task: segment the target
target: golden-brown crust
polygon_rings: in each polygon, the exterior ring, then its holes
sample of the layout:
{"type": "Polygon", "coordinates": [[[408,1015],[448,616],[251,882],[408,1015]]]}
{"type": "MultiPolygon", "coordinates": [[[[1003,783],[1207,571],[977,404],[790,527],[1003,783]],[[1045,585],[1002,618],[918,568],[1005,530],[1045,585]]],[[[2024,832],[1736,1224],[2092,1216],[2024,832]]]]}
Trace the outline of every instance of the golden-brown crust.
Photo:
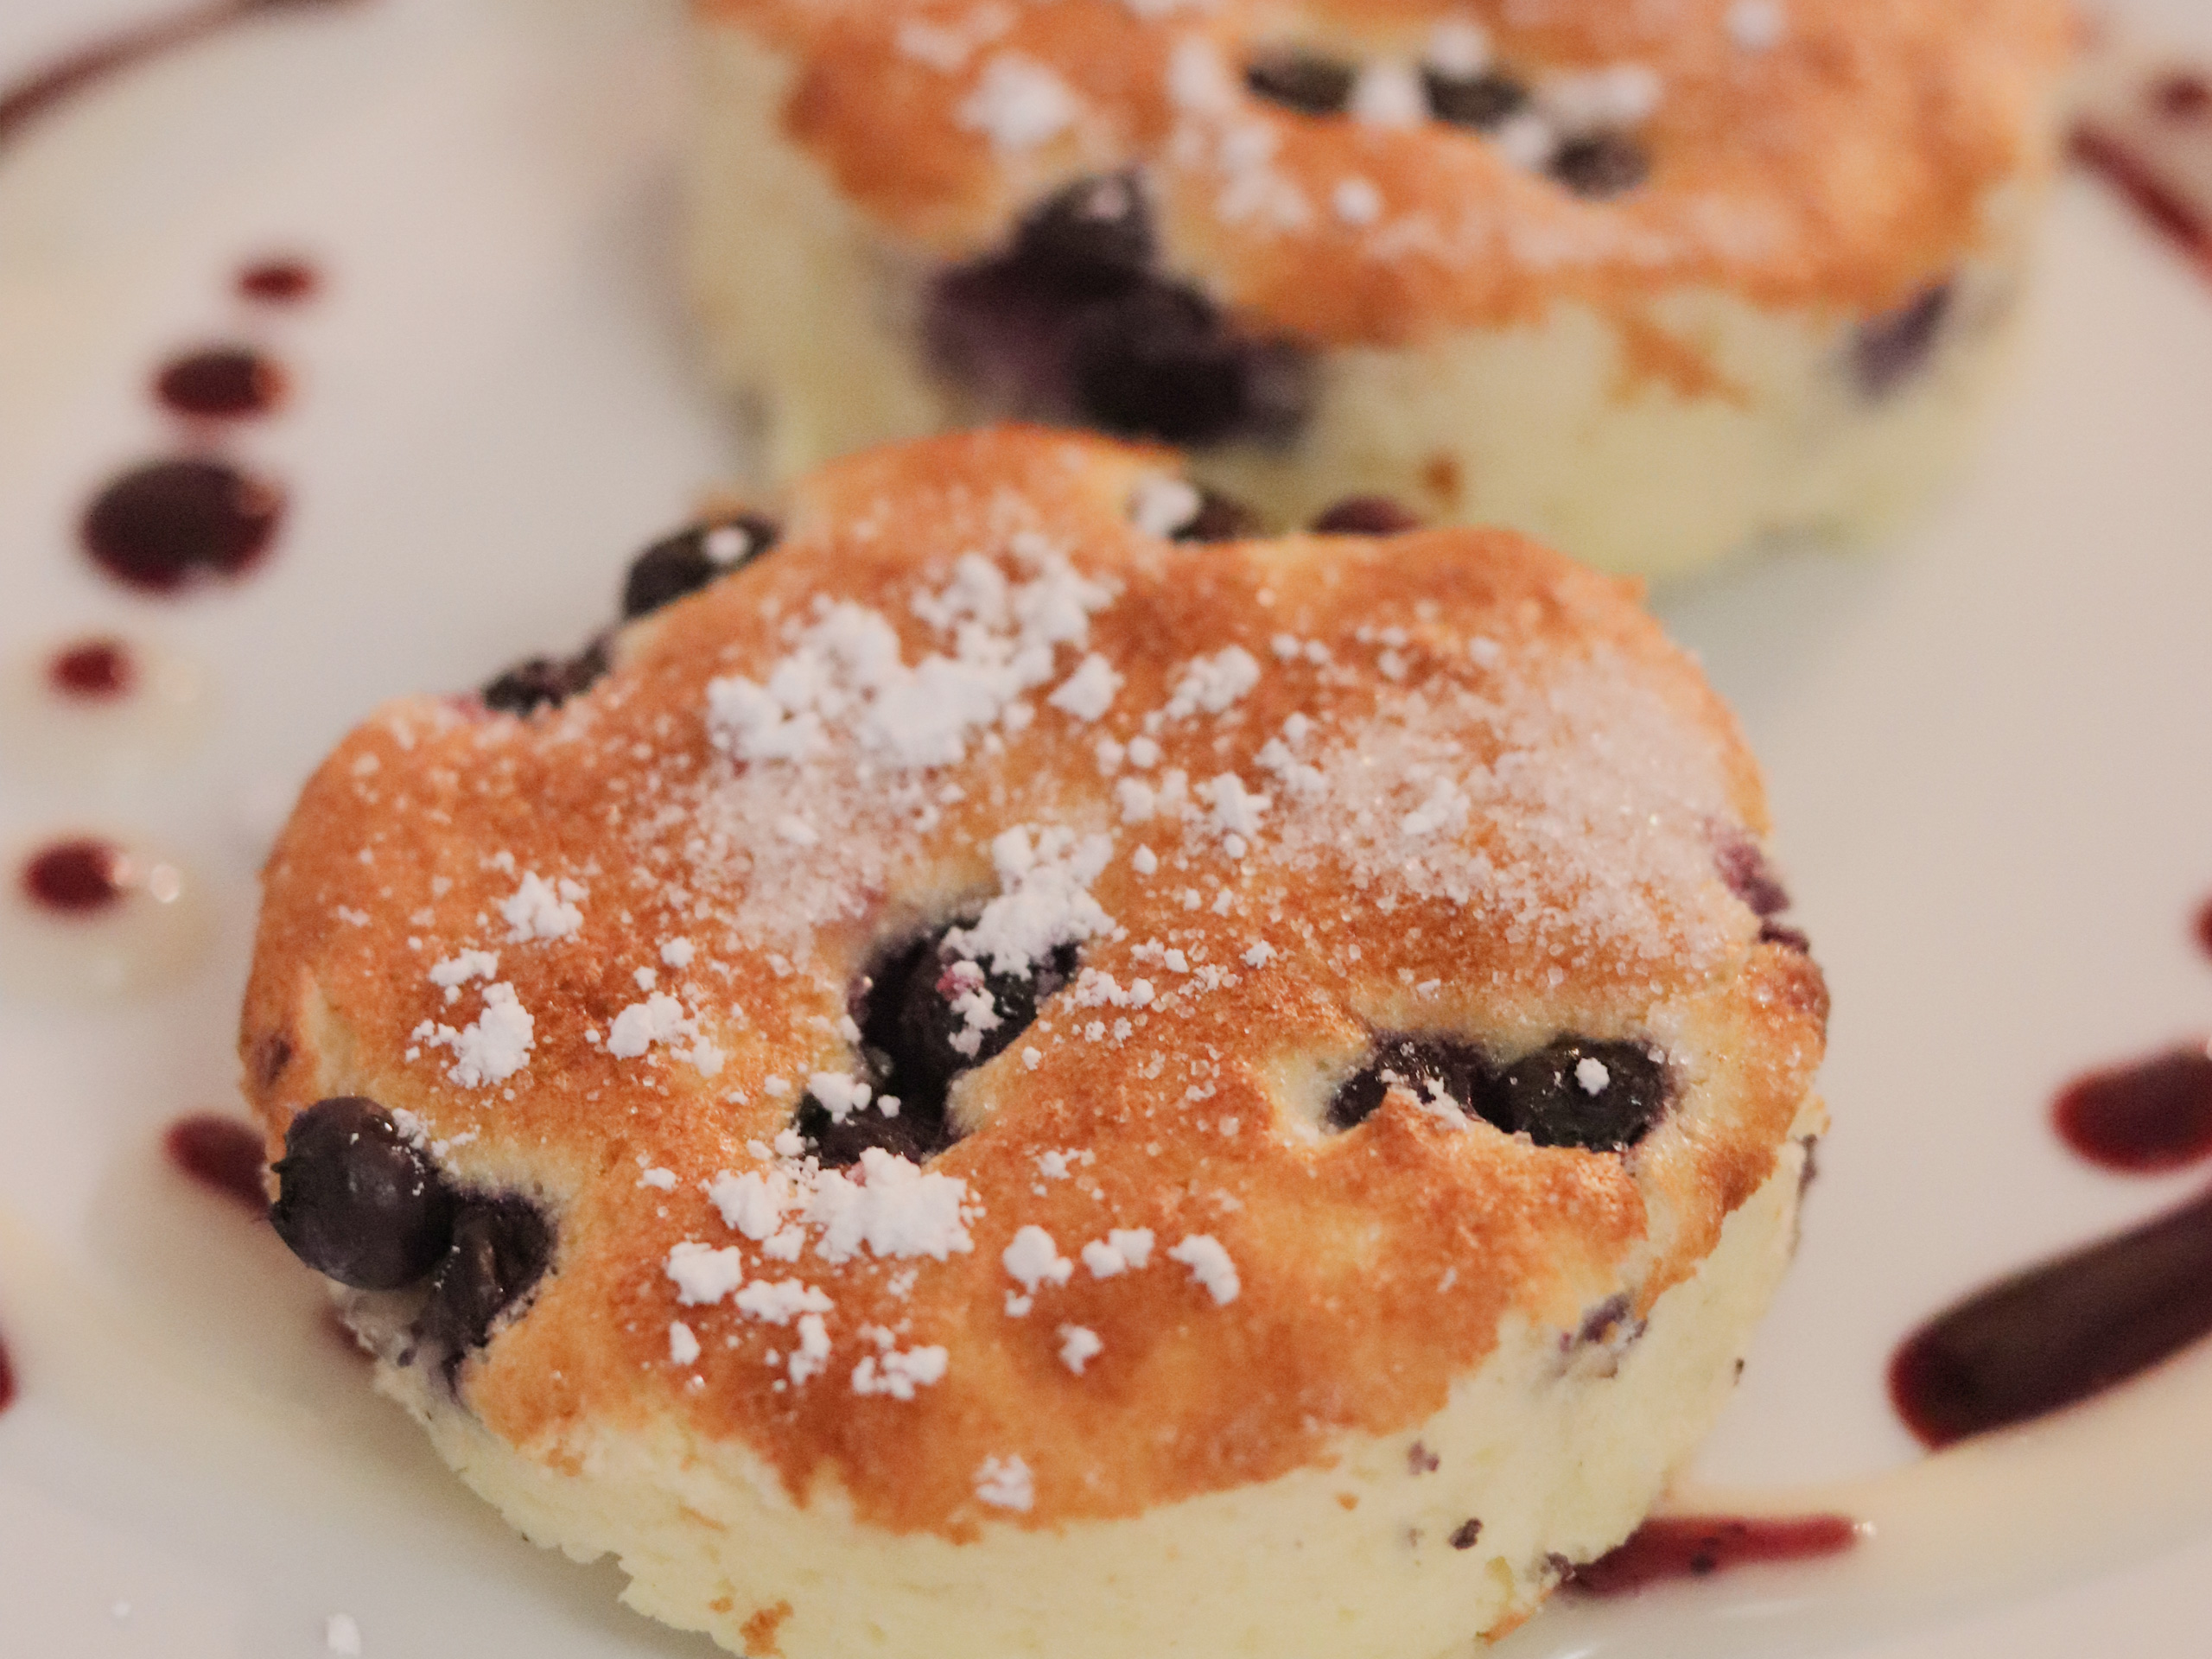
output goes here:
{"type": "Polygon", "coordinates": [[[275,1144],[293,1114],[323,1094],[360,1093],[418,1116],[457,1180],[537,1194],[557,1223],[556,1272],[462,1373],[463,1398],[496,1434],[552,1463],[592,1425],[677,1413],[701,1435],[752,1446],[802,1501],[826,1478],[870,1523],[963,1536],[982,1520],[1118,1516],[1325,1460],[1344,1431],[1390,1432],[1430,1415],[1516,1315],[1565,1332],[1624,1287],[1642,1309],[1694,1269],[1792,1132],[1821,1052],[1826,995],[1808,958],[1770,943],[1700,850],[1716,830],[1766,831],[1758,778],[1726,711],[1618,584],[1502,531],[1171,545],[1129,526],[1131,492],[1169,463],[1159,452],[1013,428],[869,454],[801,482],[772,554],[630,631],[609,677],[560,711],[518,720],[461,701],[395,703],[349,737],[316,773],[272,857],[241,1039],[248,1088],[275,1144]],[[886,937],[993,889],[988,844],[1008,826],[1063,823],[1115,835],[1115,856],[1090,889],[1119,928],[1084,945],[1084,966],[1171,990],[1144,1008],[1079,1010],[1063,991],[1018,1045],[963,1081],[955,1106],[974,1130],[929,1166],[968,1184],[973,1249],[945,1259],[749,1262],[752,1278],[798,1278],[827,1292],[834,1362],[804,1387],[775,1386],[794,1334],[721,1306],[680,1307],[663,1264],[677,1243],[741,1243],[702,1191],[717,1172],[754,1170],[794,1104],[764,1085],[850,1063],[834,1022],[886,937]],[[702,842],[717,791],[766,785],[773,766],[733,766],[709,738],[707,683],[723,675],[765,679],[822,596],[868,606],[899,632],[909,662],[945,641],[913,608],[969,552],[1020,573],[1024,532],[1047,536],[1079,574],[1116,590],[1054,671],[1096,652],[1125,677],[1095,726],[1047,708],[928,774],[937,818],[883,817],[859,794],[816,849],[702,842]],[[1519,806],[1468,821],[1455,844],[1495,860],[1497,885],[1454,897],[1346,850],[1348,826],[1281,787],[1241,861],[1193,822],[1123,822],[1095,740],[1136,736],[1188,663],[1236,644],[1265,666],[1232,708],[1160,723],[1159,768],[1268,781],[1262,746],[1302,713],[1319,760],[1332,737],[1378,757],[1424,707],[1465,744],[1466,767],[1619,766],[1618,803],[1530,785],[1558,836],[1556,862],[1529,859],[1519,806]],[[1353,1132],[1317,1135],[1286,1077],[1344,1074],[1375,1028],[1452,1033],[1514,1053],[1566,1031],[1664,1045],[1678,1103],[1629,1155],[1552,1148],[1426,1112],[1401,1092],[1353,1132]],[[1024,1225],[1043,1226],[1067,1256],[1115,1227],[1217,1238],[1237,1268],[1242,1294],[1222,1306],[1179,1264],[1041,1288],[1028,1318],[1008,1317],[1002,1250],[1024,1225]],[[467,1018],[426,976],[462,948],[488,949],[536,1025],[527,1065],[501,1083],[464,1088],[417,1027],[467,1018]],[[619,1014],[676,935],[698,944],[686,996],[727,1062],[713,1077],[666,1052],[615,1060],[605,1036],[619,1014]],[[949,1351],[947,1375],[909,1400],[857,1396],[848,1383],[871,1324],[949,1351]],[[588,887],[573,937],[513,943],[498,911],[524,872],[588,887]],[[1020,1454],[1035,1474],[1027,1516],[978,1507],[975,1477],[985,1458],[1020,1454]],[[849,871],[862,848],[874,873],[802,918],[766,886],[849,871]],[[1574,753],[1516,749],[1513,720],[1542,717],[1574,753]],[[1161,940],[1218,970],[1211,990],[1159,963],[1161,940]],[[1059,1357],[1066,1325],[1103,1341],[1079,1377],[1059,1357]],[[670,1363],[670,1322],[682,1317],[704,1345],[696,1366],[670,1363]],[[1585,856],[1619,835],[1630,868],[1616,884],[1585,856]],[[1067,1148],[1088,1154],[1056,1179],[1038,1160],[1067,1148]],[[1617,709],[1634,729],[1587,728],[1583,716],[1617,709]],[[1140,839],[1160,859],[1149,879],[1131,863],[1140,839]],[[639,1184],[645,1166],[673,1172],[672,1191],[639,1184]],[[1275,639],[1327,647],[1290,659],[1275,639]]]}
{"type": "Polygon", "coordinates": [[[1295,7],[1260,0],[1144,10],[1117,0],[990,6],[944,0],[694,0],[704,23],[750,29],[793,65],[784,126],[851,198],[893,234],[944,257],[972,257],[1002,240],[1010,215],[1065,178],[1142,162],[1167,198],[1167,262],[1262,321],[1327,344],[1402,344],[1437,329],[1525,321],[1566,297],[1618,315],[1683,288],[1717,287],[1770,308],[1812,306],[1861,315],[1891,308],[1985,245],[1993,194],[2009,182],[2041,181],[2056,155],[2057,82],[2074,48],[2074,14],[2061,0],[1788,0],[1778,39],[1747,50],[1731,29],[1738,0],[1634,6],[1586,0],[1331,0],[1295,7]],[[1630,62],[1656,73],[1663,92],[1639,134],[1654,158],[1649,180],[1615,200],[1590,200],[1509,163],[1487,140],[1433,122],[1405,129],[1293,113],[1248,93],[1235,73],[1255,41],[1295,39],[1356,54],[1418,55],[1427,29],[1444,18],[1478,19],[1504,65],[1570,72],[1630,62]],[[1075,95],[1071,124],[1033,145],[998,144],[969,113],[981,78],[1002,60],[1046,67],[1075,95]],[[1169,66],[1179,43],[1204,39],[1230,71],[1218,111],[1197,110],[1171,94],[1169,66]],[[1352,224],[1331,207],[1339,186],[1354,178],[1372,188],[1380,209],[1352,224]]]}

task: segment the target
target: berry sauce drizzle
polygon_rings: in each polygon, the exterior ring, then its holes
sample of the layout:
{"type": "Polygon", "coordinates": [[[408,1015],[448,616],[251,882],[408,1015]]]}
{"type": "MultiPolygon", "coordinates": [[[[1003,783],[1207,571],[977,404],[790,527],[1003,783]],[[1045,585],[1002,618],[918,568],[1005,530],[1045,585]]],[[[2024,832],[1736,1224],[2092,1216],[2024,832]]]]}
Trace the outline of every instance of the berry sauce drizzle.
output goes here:
{"type": "Polygon", "coordinates": [[[2137,1375],[2212,1332],[2212,1192],[2147,1224],[2022,1272],[1955,1305],[1914,1332],[1891,1361],[1889,1383],[1892,1402],[1910,1429],[1930,1448],[2058,1411],[2137,1375]]]}
{"type": "Polygon", "coordinates": [[[264,304],[288,305],[312,299],[319,291],[322,282],[318,270],[303,259],[292,257],[276,257],[250,263],[237,274],[236,287],[241,297],[264,304]]]}
{"type": "Polygon", "coordinates": [[[113,34],[73,51],[0,92],[0,146],[10,142],[40,118],[72,98],[164,52],[192,44],[234,23],[263,15],[296,13],[349,3],[353,0],[210,0],[205,3],[113,34]]]}
{"type": "Polygon", "coordinates": [[[2207,900],[2197,911],[2193,919],[2193,934],[2198,947],[2209,957],[2212,957],[2212,900],[2207,900]]]}
{"type": "Polygon", "coordinates": [[[251,1126],[216,1115],[192,1115],[175,1121],[164,1134],[163,1146],[169,1160],[178,1170],[200,1185],[245,1208],[257,1217],[265,1215],[270,1205],[264,1183],[265,1148],[262,1135],[251,1126]]]}
{"type": "Polygon", "coordinates": [[[40,909],[67,917],[82,918],[111,908],[125,897],[124,860],[119,849],[94,838],[77,838],[49,844],[32,855],[22,867],[19,880],[22,894],[40,909]]]}
{"type": "Polygon", "coordinates": [[[4,1413],[14,1402],[16,1395],[16,1389],[12,1365],[4,1342],[0,1340],[0,1413],[4,1413]]]}
{"type": "Polygon", "coordinates": [[[2100,1166],[2131,1173],[2158,1173],[2181,1168],[2212,1154],[2212,1052],[2202,1044],[2177,1048],[2126,1066],[2092,1073],[2073,1082],[2057,1096],[2053,1120],[2063,1141],[2077,1154],[2100,1166]]]}
{"type": "Polygon", "coordinates": [[[197,420],[236,420],[270,413],[283,404],[289,388],[287,375],[276,362],[249,346],[219,346],[182,354],[165,364],[155,377],[154,395],[158,403],[173,412],[197,420]]]}
{"type": "Polygon", "coordinates": [[[104,487],[86,510],[79,527],[84,548],[105,573],[126,585],[150,593],[174,593],[202,572],[232,578],[250,569],[266,553],[283,516],[286,499],[281,486],[213,459],[182,459],[152,462],[125,473],[104,487]]]}
{"type": "Polygon", "coordinates": [[[2212,78],[2190,67],[2170,66],[2102,91],[2088,99],[2072,137],[2073,152],[2206,274],[2212,276],[2212,78]]]}
{"type": "Polygon", "coordinates": [[[73,702],[98,703],[111,702],[128,695],[137,685],[140,671],[129,648],[121,639],[104,637],[84,639],[60,649],[48,660],[45,679],[53,693],[73,702]]]}
{"type": "Polygon", "coordinates": [[[1835,1555],[1853,1548],[1861,1535],[1857,1523],[1844,1516],[1821,1514],[1800,1516],[1682,1516],[1649,1518],[1627,1541],[1599,1560],[1573,1567],[1567,1582],[1582,1593],[1598,1596],[1625,1595],[1654,1582],[1707,1577],[1743,1565],[1803,1560],[1835,1555]]]}

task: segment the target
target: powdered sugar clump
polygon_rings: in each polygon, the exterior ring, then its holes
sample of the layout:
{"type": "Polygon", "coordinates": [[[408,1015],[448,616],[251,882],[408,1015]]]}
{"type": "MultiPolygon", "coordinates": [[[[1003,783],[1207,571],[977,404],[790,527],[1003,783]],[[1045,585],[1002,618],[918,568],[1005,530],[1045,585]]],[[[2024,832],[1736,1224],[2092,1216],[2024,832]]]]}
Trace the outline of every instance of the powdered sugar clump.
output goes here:
{"type": "Polygon", "coordinates": [[[1062,1285],[1067,1283],[1073,1272],[1073,1263],[1060,1255],[1049,1231],[1033,1224],[1021,1227],[1001,1255],[1006,1271],[1032,1294],[1042,1284],[1062,1285]]]}
{"type": "Polygon", "coordinates": [[[1087,1243],[1081,1250],[1082,1262],[1096,1279],[1112,1277],[1133,1269],[1141,1269],[1148,1264],[1154,1244],[1154,1234],[1148,1229],[1121,1230],[1110,1230],[1105,1238],[1087,1243]]]}
{"type": "Polygon", "coordinates": [[[644,1002],[629,1005],[620,1011],[612,1023],[605,1042],[607,1052],[617,1059],[639,1058],[657,1044],[665,1045],[688,1058],[702,1076],[713,1077],[721,1071],[725,1058],[718,1047],[701,1035],[697,1020],[687,1014],[678,1000],[666,993],[654,992],[644,1002]],[[689,1043],[687,1047],[677,1048],[679,1043],[689,1043]]]}
{"type": "Polygon", "coordinates": [[[1225,1249],[1210,1235],[1191,1235],[1166,1252],[1169,1258],[1188,1266],[1193,1279],[1207,1291],[1217,1305],[1225,1306],[1236,1300],[1241,1293],[1241,1282],[1235,1265],[1225,1249]]]}
{"type": "Polygon", "coordinates": [[[1021,973],[1061,946],[1112,931],[1112,921],[1087,890],[1112,858],[1112,841],[1103,835],[1078,837],[1066,828],[1048,828],[1034,835],[1019,825],[999,835],[990,847],[1001,886],[1001,895],[988,903],[975,925],[947,932],[946,944],[953,950],[973,960],[988,959],[994,973],[1021,973]]]}
{"type": "Polygon", "coordinates": [[[425,1020],[410,1033],[414,1040],[425,1046],[449,1049],[455,1058],[447,1074],[453,1082],[467,1089],[501,1083],[525,1065],[534,1044],[534,1021],[509,982],[497,982],[486,987],[481,1014],[474,1022],[461,1029],[425,1020]]]}
{"type": "Polygon", "coordinates": [[[1232,645],[1209,657],[1199,657],[1189,664],[1173,686],[1166,712],[1169,719],[1184,718],[1197,712],[1217,715],[1226,710],[1256,685],[1261,676],[1261,664],[1242,647],[1232,645]]]}
{"type": "Polygon", "coordinates": [[[968,1188],[960,1179],[924,1171],[907,1160],[878,1147],[868,1147],[861,1154],[857,1180],[836,1169],[819,1172],[804,1215],[808,1224],[820,1230],[815,1249],[823,1259],[834,1263],[847,1260],[863,1249],[883,1258],[927,1256],[941,1261],[974,1248],[963,1218],[968,1188]]]}
{"type": "Polygon", "coordinates": [[[563,879],[556,884],[548,883],[535,873],[526,873],[516,892],[499,904],[500,914],[508,925],[510,942],[549,941],[571,937],[581,930],[584,919],[577,901],[587,896],[587,890],[573,880],[563,879]]]}
{"type": "Polygon", "coordinates": [[[976,1473],[975,1480],[977,1498],[987,1504],[1024,1513],[1034,1506],[1034,1488],[1032,1472],[1024,1460],[1018,1456],[1006,1458],[987,1457],[976,1473]]]}
{"type": "Polygon", "coordinates": [[[949,1370],[948,1352],[944,1347],[932,1345],[901,1351],[894,1349],[863,1357],[851,1374],[851,1391],[859,1395],[881,1395],[902,1401],[913,1399],[918,1387],[931,1385],[941,1380],[949,1370]]]}
{"type": "Polygon", "coordinates": [[[1105,658],[1095,653],[1086,657],[1074,672],[1046,699],[1049,704],[1084,722],[1094,721],[1109,711],[1123,680],[1105,658]]]}
{"type": "Polygon", "coordinates": [[[1040,64],[1012,54],[1001,54],[988,61],[969,97],[959,107],[957,118],[963,127],[987,134],[995,147],[1006,152],[1030,149],[1059,135],[1072,124],[1080,109],[1074,94],[1058,75],[1040,64]]]}

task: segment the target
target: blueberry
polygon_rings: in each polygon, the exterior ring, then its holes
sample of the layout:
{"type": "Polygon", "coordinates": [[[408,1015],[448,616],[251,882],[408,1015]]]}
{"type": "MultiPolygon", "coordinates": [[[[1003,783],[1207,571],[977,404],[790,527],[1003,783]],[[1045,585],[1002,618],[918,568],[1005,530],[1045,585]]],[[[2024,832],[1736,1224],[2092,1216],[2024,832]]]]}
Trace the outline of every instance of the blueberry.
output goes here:
{"type": "Polygon", "coordinates": [[[1528,105],[1530,95],[1525,85],[1503,73],[1489,73],[1470,77],[1451,76],[1432,68],[1422,73],[1430,110],[1439,120],[1478,130],[1491,130],[1528,105]]]}
{"type": "Polygon", "coordinates": [[[1012,257],[1025,275],[1071,299],[1104,298],[1124,293],[1142,281],[1154,255],[1154,236],[1138,176],[1125,172],[1079,181],[1044,201],[1024,218],[1016,233],[1012,257]]]}
{"type": "Polygon", "coordinates": [[[1790,908],[1789,896],[1758,842],[1744,831],[1730,829],[1719,836],[1714,853],[1716,869],[1726,887],[1760,918],[1771,918],[1790,908]]]}
{"type": "Polygon", "coordinates": [[[1643,183],[1649,175],[1650,165],[1649,152],[1634,139],[1618,133],[1600,133],[1573,139],[1561,145],[1549,166],[1553,176],[1580,195],[1592,199],[1607,199],[1624,194],[1643,183]]]}
{"type": "Polygon", "coordinates": [[[803,1100],[794,1125],[825,1164],[849,1164],[868,1146],[880,1146],[918,1162],[950,1146],[954,1136],[946,1115],[950,1088],[958,1075],[1000,1054],[1034,1021],[1038,1005],[1071,979],[1077,963],[1074,946],[1064,946],[1026,974],[994,974],[948,950],[941,929],[901,948],[878,968],[856,999],[866,1077],[879,1097],[888,1095],[900,1103],[896,1116],[885,1116],[874,1102],[848,1111],[841,1123],[810,1094],[803,1100]],[[977,1030],[954,1004],[979,992],[988,996],[996,1025],[977,1030]]]}
{"type": "Polygon", "coordinates": [[[1251,536],[1258,529],[1258,516],[1251,508],[1233,498],[1201,486],[1199,509],[1191,520],[1171,533],[1171,540],[1190,543],[1207,543],[1236,540],[1251,536]]]}
{"type": "Polygon", "coordinates": [[[1865,395],[1875,398],[1885,397],[1915,377],[1929,362],[1955,300],[1952,284],[1944,283],[1929,288],[1898,309],[1863,321],[1857,329],[1853,345],[1853,360],[1857,380],[1865,395]]]}
{"type": "Polygon", "coordinates": [[[744,566],[775,543],[780,533],[778,525],[762,517],[748,514],[696,524],[651,545],[633,561],[626,577],[620,611],[625,620],[645,616],[744,566]]]}
{"type": "Polygon", "coordinates": [[[1423,523],[1419,517],[1390,499],[1377,495],[1360,495],[1347,498],[1332,505],[1313,520],[1311,529],[1318,534],[1389,536],[1416,529],[1423,523]]]}
{"type": "Polygon", "coordinates": [[[1294,427],[1310,402],[1310,367],[1306,353],[1287,341],[1255,340],[1236,330],[1213,303],[1189,289],[1150,282],[1115,300],[1088,308],[1078,321],[1070,350],[1074,396],[1084,418],[1112,432],[1187,444],[1206,444],[1238,435],[1277,436],[1294,427]]]}
{"type": "Polygon", "coordinates": [[[1347,106],[1357,75],[1352,65],[1295,48],[1285,48],[1262,53],[1248,64],[1245,79],[1249,89],[1260,97],[1302,113],[1323,117],[1339,113],[1347,106]]]}
{"type": "Polygon", "coordinates": [[[275,1166],[280,1191],[269,1215],[278,1236],[310,1268],[352,1288],[393,1290],[421,1280],[436,1266],[452,1236],[455,1201],[428,1154],[404,1136],[391,1116],[370,1099],[336,1096],[318,1102],[296,1116],[287,1129],[284,1156],[275,1166]]]}
{"type": "Polygon", "coordinates": [[[484,1344],[500,1316],[524,1301],[546,1272],[552,1254],[553,1235],[550,1224],[537,1206],[519,1198],[475,1196],[462,1201],[452,1226],[450,1244],[430,1281],[429,1297],[416,1319],[413,1334],[419,1344],[445,1357],[449,1375],[467,1351],[484,1344]]]}
{"type": "Polygon", "coordinates": [[[1663,1063],[1638,1044],[1561,1038],[1505,1068],[1498,1083],[1506,1128],[1528,1135],[1539,1145],[1615,1151],[1642,1140],[1664,1110],[1669,1092],[1663,1063]]]}
{"type": "Polygon", "coordinates": [[[531,715],[542,708],[556,707],[586,690],[606,673],[611,663],[604,640],[595,640],[575,657],[565,659],[540,657],[530,658],[501,674],[485,687],[480,696],[488,709],[521,715],[531,715]]]}
{"type": "Polygon", "coordinates": [[[1340,1132],[1354,1128],[1377,1111],[1392,1085],[1401,1084],[1425,1100],[1438,1090],[1478,1116],[1494,1117],[1497,1080],[1492,1068],[1482,1052],[1471,1046],[1437,1038],[1395,1036],[1381,1039],[1370,1059],[1338,1090],[1325,1116],[1328,1128],[1340,1132]]]}
{"type": "Polygon", "coordinates": [[[1464,1551],[1473,1548],[1478,1540],[1482,1530],[1482,1523],[1479,1519],[1470,1517],[1451,1534],[1448,1541],[1455,1550],[1464,1551]]]}

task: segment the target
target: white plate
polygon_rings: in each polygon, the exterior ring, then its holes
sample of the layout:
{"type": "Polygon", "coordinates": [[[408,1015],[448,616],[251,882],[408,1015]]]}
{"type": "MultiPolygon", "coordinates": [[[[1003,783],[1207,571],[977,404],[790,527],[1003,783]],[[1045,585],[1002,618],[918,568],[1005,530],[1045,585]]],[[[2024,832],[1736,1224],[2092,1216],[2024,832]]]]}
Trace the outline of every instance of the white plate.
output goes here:
{"type": "MultiPolygon", "coordinates": [[[[0,658],[95,626],[141,632],[206,667],[216,686],[207,731],[157,768],[36,772],[0,750],[0,849],[66,824],[143,827],[182,856],[218,918],[213,954],[183,988],[107,1008],[16,997],[0,1004],[0,1319],[23,1390],[0,1423],[0,1655],[280,1656],[321,1652],[327,1615],[353,1615],[374,1659],[480,1651],[571,1656],[714,1651],[619,1610],[619,1575],[536,1552],[466,1494],[318,1325],[316,1292],[275,1243],[165,1169],[156,1141],[169,1117],[233,1101],[232,1036],[268,801],[381,696],[474,682],[514,656],[579,641],[608,610],[625,557],[731,467],[735,441],[691,370],[670,264],[679,80],[671,6],[564,0],[382,0],[352,10],[268,21],[154,64],[55,113],[0,160],[0,658]],[[104,582],[73,550],[75,515],[112,468],[168,442],[143,383],[166,349],[251,327],[298,372],[296,403],[235,446],[290,484],[294,511],[267,569],[232,588],[150,602],[104,582]],[[296,247],[327,269],[327,295],[281,317],[243,318],[226,286],[241,258],[296,247]]],[[[1901,546],[1861,559],[1806,554],[1731,573],[1662,607],[1735,703],[1767,765],[1795,887],[1836,998],[1827,1088],[1836,1119],[1799,1260],[1700,1477],[1737,1489],[1822,1486],[1882,1523],[1875,1542],[1846,1567],[1757,1573],[1542,1617],[1510,1646],[1515,1659],[1832,1651],[1878,1659],[2202,1652],[2198,1586],[2212,1564],[2211,1421],[2212,1359],[2196,1355],[2071,1419],[1919,1465],[1882,1389],[1890,1347],[1920,1317],[2004,1269],[2152,1214],[2192,1184],[2098,1175],[2061,1150],[2044,1118],[2059,1082],[2212,1025],[2212,966],[2191,949],[2185,918],[2212,887],[2210,468],[2205,463],[2212,293],[2085,180],[2061,191],[2031,354],[1974,478],[1901,546]]],[[[0,13],[0,76],[156,0],[12,0],[0,13]]],[[[2174,0],[2163,24],[2207,37],[2196,7],[2174,0]]]]}

